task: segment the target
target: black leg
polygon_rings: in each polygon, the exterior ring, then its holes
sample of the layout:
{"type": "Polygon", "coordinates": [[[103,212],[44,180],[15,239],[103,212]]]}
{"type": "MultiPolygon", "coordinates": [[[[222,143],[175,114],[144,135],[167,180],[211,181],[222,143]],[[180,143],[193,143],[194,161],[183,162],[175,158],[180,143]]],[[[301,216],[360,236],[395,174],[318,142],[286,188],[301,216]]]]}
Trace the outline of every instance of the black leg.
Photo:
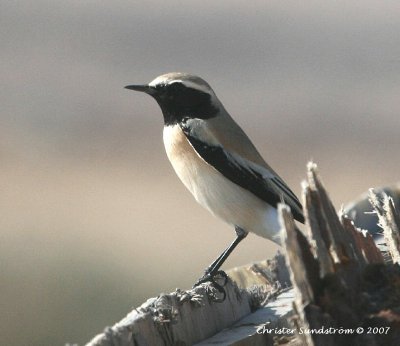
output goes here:
{"type": "MultiPolygon", "coordinates": [[[[215,275],[220,273],[219,269],[239,243],[247,236],[248,232],[236,226],[235,228],[236,234],[236,238],[224,252],[206,269],[204,276],[199,279],[195,284],[194,287],[204,282],[210,281],[214,282],[213,278],[215,275]]],[[[226,278],[225,272],[222,276],[226,278]]]]}

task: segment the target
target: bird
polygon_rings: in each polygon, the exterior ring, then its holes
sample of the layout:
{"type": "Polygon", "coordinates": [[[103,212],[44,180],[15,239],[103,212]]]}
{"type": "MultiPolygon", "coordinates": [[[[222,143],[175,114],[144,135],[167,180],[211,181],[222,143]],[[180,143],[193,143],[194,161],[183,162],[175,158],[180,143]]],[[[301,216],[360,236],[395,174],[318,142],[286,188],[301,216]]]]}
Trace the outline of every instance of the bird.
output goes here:
{"type": "Polygon", "coordinates": [[[147,84],[129,85],[124,88],[146,93],[155,99],[162,111],[164,123],[163,140],[167,156],[180,180],[191,193],[197,202],[213,214],[234,227],[237,237],[206,270],[203,276],[196,282],[195,286],[207,281],[215,282],[214,278],[219,274],[227,275],[219,269],[230,254],[243,239],[251,232],[281,245],[277,206],[282,201],[290,207],[294,218],[301,223],[305,223],[302,206],[294,193],[273,169],[268,165],[247,135],[226,110],[208,83],[203,79],[193,74],[178,72],[173,72],[159,76],[147,84]]]}

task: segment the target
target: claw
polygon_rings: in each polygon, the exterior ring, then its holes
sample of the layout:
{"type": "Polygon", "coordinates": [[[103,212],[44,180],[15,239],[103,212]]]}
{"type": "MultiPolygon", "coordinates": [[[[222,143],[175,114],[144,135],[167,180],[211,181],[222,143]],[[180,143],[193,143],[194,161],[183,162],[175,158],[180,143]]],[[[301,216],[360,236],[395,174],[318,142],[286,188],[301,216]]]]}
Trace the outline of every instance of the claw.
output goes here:
{"type": "Polygon", "coordinates": [[[198,286],[203,283],[208,282],[210,282],[218,285],[222,287],[226,285],[228,281],[228,276],[224,271],[220,270],[214,273],[210,273],[206,271],[206,272],[203,277],[200,278],[193,286],[193,288],[198,286]],[[220,278],[224,279],[222,284],[218,284],[215,279],[219,279],[220,278]]]}
{"type": "Polygon", "coordinates": [[[223,302],[226,298],[226,292],[224,288],[228,281],[228,275],[223,271],[221,270],[214,273],[207,273],[196,282],[193,287],[196,287],[203,283],[209,282],[211,284],[206,290],[207,294],[212,301],[217,302],[223,302]],[[216,290],[223,296],[219,298],[215,291],[216,290]],[[218,279],[223,279],[222,283],[217,282],[218,279]],[[214,288],[215,290],[210,289],[214,288]]]}

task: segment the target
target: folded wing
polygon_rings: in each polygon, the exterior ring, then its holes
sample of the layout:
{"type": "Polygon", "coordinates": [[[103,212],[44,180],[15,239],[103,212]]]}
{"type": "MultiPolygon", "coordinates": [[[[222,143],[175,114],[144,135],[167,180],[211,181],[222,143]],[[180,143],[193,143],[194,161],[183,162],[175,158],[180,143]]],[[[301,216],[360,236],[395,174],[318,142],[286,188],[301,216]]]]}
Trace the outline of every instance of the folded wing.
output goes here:
{"type": "Polygon", "coordinates": [[[298,221],[304,223],[304,219],[302,207],[296,196],[275,172],[248,160],[232,152],[226,150],[215,140],[208,140],[207,143],[198,137],[193,126],[186,126],[184,122],[181,127],[189,142],[201,158],[217,170],[227,178],[236,184],[249,191],[262,200],[275,207],[278,203],[283,202],[290,206],[294,217],[298,221]]]}

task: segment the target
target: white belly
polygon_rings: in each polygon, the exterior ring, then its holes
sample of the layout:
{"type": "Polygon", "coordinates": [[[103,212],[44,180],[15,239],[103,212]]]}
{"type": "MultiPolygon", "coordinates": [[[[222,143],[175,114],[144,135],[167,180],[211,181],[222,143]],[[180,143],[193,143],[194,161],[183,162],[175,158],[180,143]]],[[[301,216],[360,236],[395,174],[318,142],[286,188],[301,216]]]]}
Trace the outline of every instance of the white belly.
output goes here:
{"type": "Polygon", "coordinates": [[[255,233],[263,237],[279,242],[279,228],[276,209],[268,205],[263,201],[248,191],[226,179],[222,174],[203,160],[195,151],[186,138],[179,125],[164,127],[163,139],[167,155],[177,175],[199,203],[213,214],[230,224],[240,227],[247,231],[255,233]]]}

